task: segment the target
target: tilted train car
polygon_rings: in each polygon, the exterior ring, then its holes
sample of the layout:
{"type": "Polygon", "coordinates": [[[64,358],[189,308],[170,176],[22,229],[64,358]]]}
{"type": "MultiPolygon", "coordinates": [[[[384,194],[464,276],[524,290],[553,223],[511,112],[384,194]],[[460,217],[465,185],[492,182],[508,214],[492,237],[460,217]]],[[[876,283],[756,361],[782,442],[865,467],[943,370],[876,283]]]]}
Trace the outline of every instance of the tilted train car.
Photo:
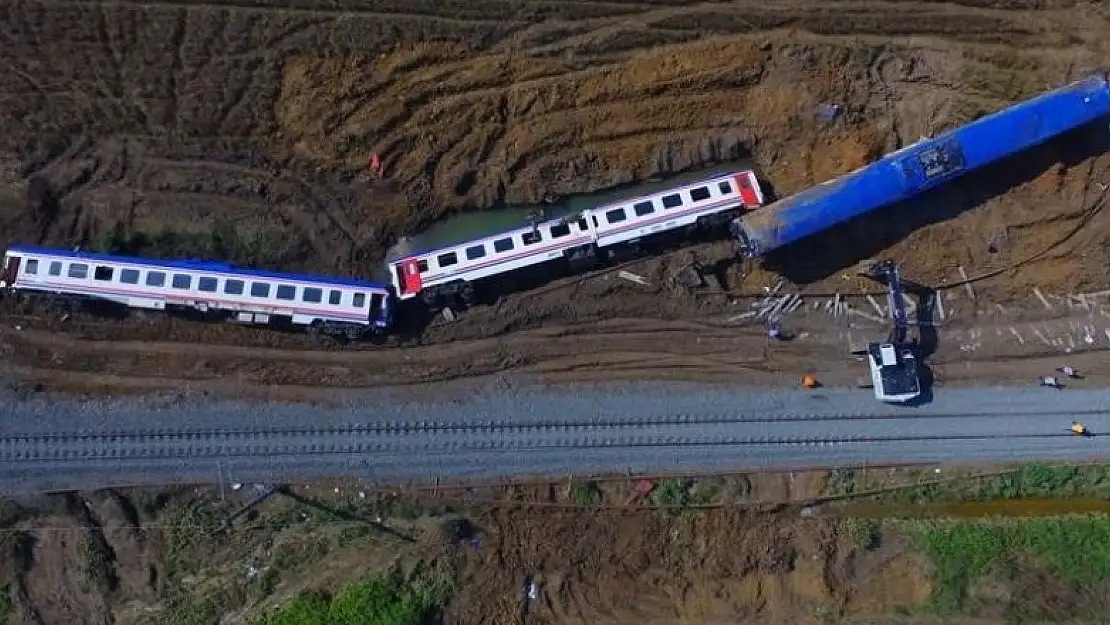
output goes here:
{"type": "Polygon", "coordinates": [[[1110,89],[1105,75],[1096,75],[1025,101],[935,137],[919,141],[846,175],[813,187],[734,220],[729,226],[747,257],[758,257],[875,209],[901,201],[943,184],[966,173],[1045,142],[1054,137],[1110,115],[1110,89]]]}
{"type": "Polygon", "coordinates": [[[223,263],[161,260],[21,246],[7,249],[0,279],[0,286],[29,293],[116,303],[127,307],[155,310],[186,310],[248,324],[304,326],[325,334],[358,338],[369,332],[379,334],[390,327],[392,320],[391,290],[387,285],[366,281],[244,269],[223,263]]]}
{"type": "Polygon", "coordinates": [[[702,225],[726,225],[735,214],[763,205],[764,195],[753,171],[745,170],[720,175],[639,197],[585,210],[573,216],[554,219],[430,250],[388,259],[391,279],[399,299],[405,300],[420,296],[426,304],[433,305],[445,298],[460,298],[465,305],[473,300],[475,283],[490,278],[502,279],[516,272],[551,263],[590,264],[600,249],[630,242],[646,237],[702,225]]]}

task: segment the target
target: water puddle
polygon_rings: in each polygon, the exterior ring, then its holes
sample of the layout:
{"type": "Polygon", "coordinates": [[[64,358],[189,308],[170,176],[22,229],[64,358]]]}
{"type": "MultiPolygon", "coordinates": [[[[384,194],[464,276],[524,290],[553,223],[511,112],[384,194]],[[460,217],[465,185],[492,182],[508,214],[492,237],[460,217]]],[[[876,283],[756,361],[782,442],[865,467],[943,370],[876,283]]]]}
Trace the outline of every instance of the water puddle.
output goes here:
{"type": "Polygon", "coordinates": [[[420,233],[404,238],[388,250],[388,258],[419,250],[432,249],[525,225],[534,217],[541,220],[564,216],[601,205],[651,193],[669,187],[710,177],[716,174],[752,167],[749,161],[733,161],[711,167],[669,176],[654,178],[645,182],[615,187],[595,193],[568,196],[538,205],[512,206],[482,211],[462,213],[437,223],[420,233]]]}
{"type": "Polygon", "coordinates": [[[851,502],[844,504],[832,504],[817,512],[818,516],[869,518],[902,518],[906,519],[931,518],[1033,517],[1099,513],[1110,514],[1110,501],[1094,499],[1026,499],[1014,500],[913,503],[895,502],[851,502]]]}

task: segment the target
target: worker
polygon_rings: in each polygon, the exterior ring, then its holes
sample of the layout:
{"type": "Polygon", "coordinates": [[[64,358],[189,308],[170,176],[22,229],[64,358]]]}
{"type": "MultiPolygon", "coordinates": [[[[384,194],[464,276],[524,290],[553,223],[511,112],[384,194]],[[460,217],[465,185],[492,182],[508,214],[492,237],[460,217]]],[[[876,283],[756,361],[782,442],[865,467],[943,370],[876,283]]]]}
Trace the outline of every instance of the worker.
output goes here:
{"type": "Polygon", "coordinates": [[[1045,387],[1050,387],[1058,389],[1062,389],[1063,385],[1054,377],[1048,376],[1043,376],[1039,378],[1039,385],[1045,387]]]}
{"type": "Polygon", "coordinates": [[[1077,435],[1084,436],[1088,435],[1088,431],[1085,425],[1075,421],[1073,421],[1070,429],[1071,429],[1072,434],[1077,435]]]}
{"type": "Polygon", "coordinates": [[[789,341],[791,337],[782,331],[780,323],[776,321],[769,326],[768,333],[768,337],[775,340],[782,341],[789,341]]]}
{"type": "Polygon", "coordinates": [[[1074,368],[1066,365],[1061,367],[1057,367],[1055,370],[1062,373],[1066,376],[1070,378],[1075,379],[1079,377],[1078,371],[1074,368]]]}

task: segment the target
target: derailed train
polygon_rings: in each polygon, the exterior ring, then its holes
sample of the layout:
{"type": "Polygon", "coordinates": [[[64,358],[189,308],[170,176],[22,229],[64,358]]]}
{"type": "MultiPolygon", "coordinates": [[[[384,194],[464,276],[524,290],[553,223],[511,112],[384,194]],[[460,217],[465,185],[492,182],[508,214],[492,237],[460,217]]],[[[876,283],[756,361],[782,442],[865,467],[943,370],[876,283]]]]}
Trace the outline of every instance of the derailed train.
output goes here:
{"type": "Polygon", "coordinates": [[[41,295],[114,302],[130,308],[181,309],[245,323],[304,326],[326,334],[357,338],[369,333],[380,336],[396,324],[398,305],[415,298],[430,308],[456,301],[465,305],[474,299],[476,285],[504,280],[522,272],[559,267],[570,270],[592,264],[599,254],[644,239],[702,227],[727,225],[747,257],[758,257],[863,214],[909,198],[1064,133],[1110,117],[1110,85],[1101,74],[1046,93],[940,135],[903,148],[853,172],[763,207],[764,195],[754,173],[745,169],[636,198],[435,249],[386,260],[391,283],[258,271],[217,263],[154,260],[17,246],[8,249],[0,275],[0,287],[41,295]]]}
{"type": "Polygon", "coordinates": [[[850,173],[815,186],[771,204],[754,214],[733,220],[730,229],[739,242],[745,256],[752,258],[759,257],[856,217],[910,198],[947,183],[967,173],[1034,147],[1065,133],[1107,118],[1110,113],[1110,87],[1105,74],[1096,74],[983,117],[933,138],[924,139],[887,155],[850,173]]]}
{"type": "Polygon", "coordinates": [[[400,303],[415,298],[429,307],[458,300],[465,305],[473,300],[475,286],[488,281],[500,281],[522,271],[586,267],[604,251],[646,238],[702,227],[722,227],[738,214],[763,204],[764,196],[754,172],[745,169],[628,200],[583,211],[575,216],[552,219],[445,247],[386,260],[392,283],[253,270],[215,262],[161,260],[24,246],[8,248],[0,276],[0,287],[37,296],[61,298],[64,303],[83,300],[112,303],[135,309],[182,311],[240,323],[304,327],[319,333],[353,339],[386,334],[396,323],[400,303]]]}

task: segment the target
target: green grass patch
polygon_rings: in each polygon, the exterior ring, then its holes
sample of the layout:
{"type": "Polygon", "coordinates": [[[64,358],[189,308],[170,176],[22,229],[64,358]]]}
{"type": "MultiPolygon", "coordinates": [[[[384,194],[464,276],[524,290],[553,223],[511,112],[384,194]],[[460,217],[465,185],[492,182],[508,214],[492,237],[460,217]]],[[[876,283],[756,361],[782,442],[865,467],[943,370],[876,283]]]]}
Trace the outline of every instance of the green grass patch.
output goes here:
{"type": "Polygon", "coordinates": [[[11,594],[10,586],[5,585],[5,586],[0,587],[0,625],[7,625],[11,619],[12,614],[14,609],[11,594]]]}
{"type": "Polygon", "coordinates": [[[950,473],[937,474],[931,470],[925,471],[919,470],[901,471],[892,476],[885,471],[872,473],[864,470],[843,469],[831,472],[827,478],[824,493],[830,496],[848,496],[863,492],[903,485],[904,487],[874,496],[874,499],[913,502],[996,501],[1000,500],[1081,498],[1110,500],[1110,465],[1074,466],[1056,466],[1028,465],[1016,468],[1014,472],[996,476],[948,480],[950,473]]]}
{"type": "Polygon", "coordinates": [[[333,595],[316,590],[305,591],[283,604],[277,610],[253,620],[253,625],[419,625],[428,622],[447,598],[451,589],[451,582],[445,577],[432,581],[422,578],[405,579],[398,571],[382,577],[364,578],[346,585],[333,595]]]}
{"type": "Polygon", "coordinates": [[[929,556],[935,566],[933,600],[935,607],[944,612],[957,612],[966,608],[970,584],[986,576],[1004,570],[1018,554],[1030,554],[1045,564],[1053,575],[1074,588],[1079,588],[1110,581],[1110,517],[1104,516],[1062,517],[1028,520],[1011,523],[961,523],[950,525],[916,524],[910,533],[917,547],[929,556]]]}
{"type": "Polygon", "coordinates": [[[591,481],[573,482],[570,488],[570,499],[576,505],[584,507],[595,507],[600,505],[603,497],[600,489],[596,483],[591,481]]]}
{"type": "Polygon", "coordinates": [[[849,518],[842,521],[842,531],[848,535],[856,549],[863,551],[870,551],[879,547],[881,542],[881,523],[878,519],[864,518],[849,518]]]}
{"type": "Polygon", "coordinates": [[[686,479],[672,478],[659,480],[650,494],[650,499],[653,505],[657,506],[674,507],[682,507],[691,503],[691,497],[690,493],[691,481],[686,479]]]}

